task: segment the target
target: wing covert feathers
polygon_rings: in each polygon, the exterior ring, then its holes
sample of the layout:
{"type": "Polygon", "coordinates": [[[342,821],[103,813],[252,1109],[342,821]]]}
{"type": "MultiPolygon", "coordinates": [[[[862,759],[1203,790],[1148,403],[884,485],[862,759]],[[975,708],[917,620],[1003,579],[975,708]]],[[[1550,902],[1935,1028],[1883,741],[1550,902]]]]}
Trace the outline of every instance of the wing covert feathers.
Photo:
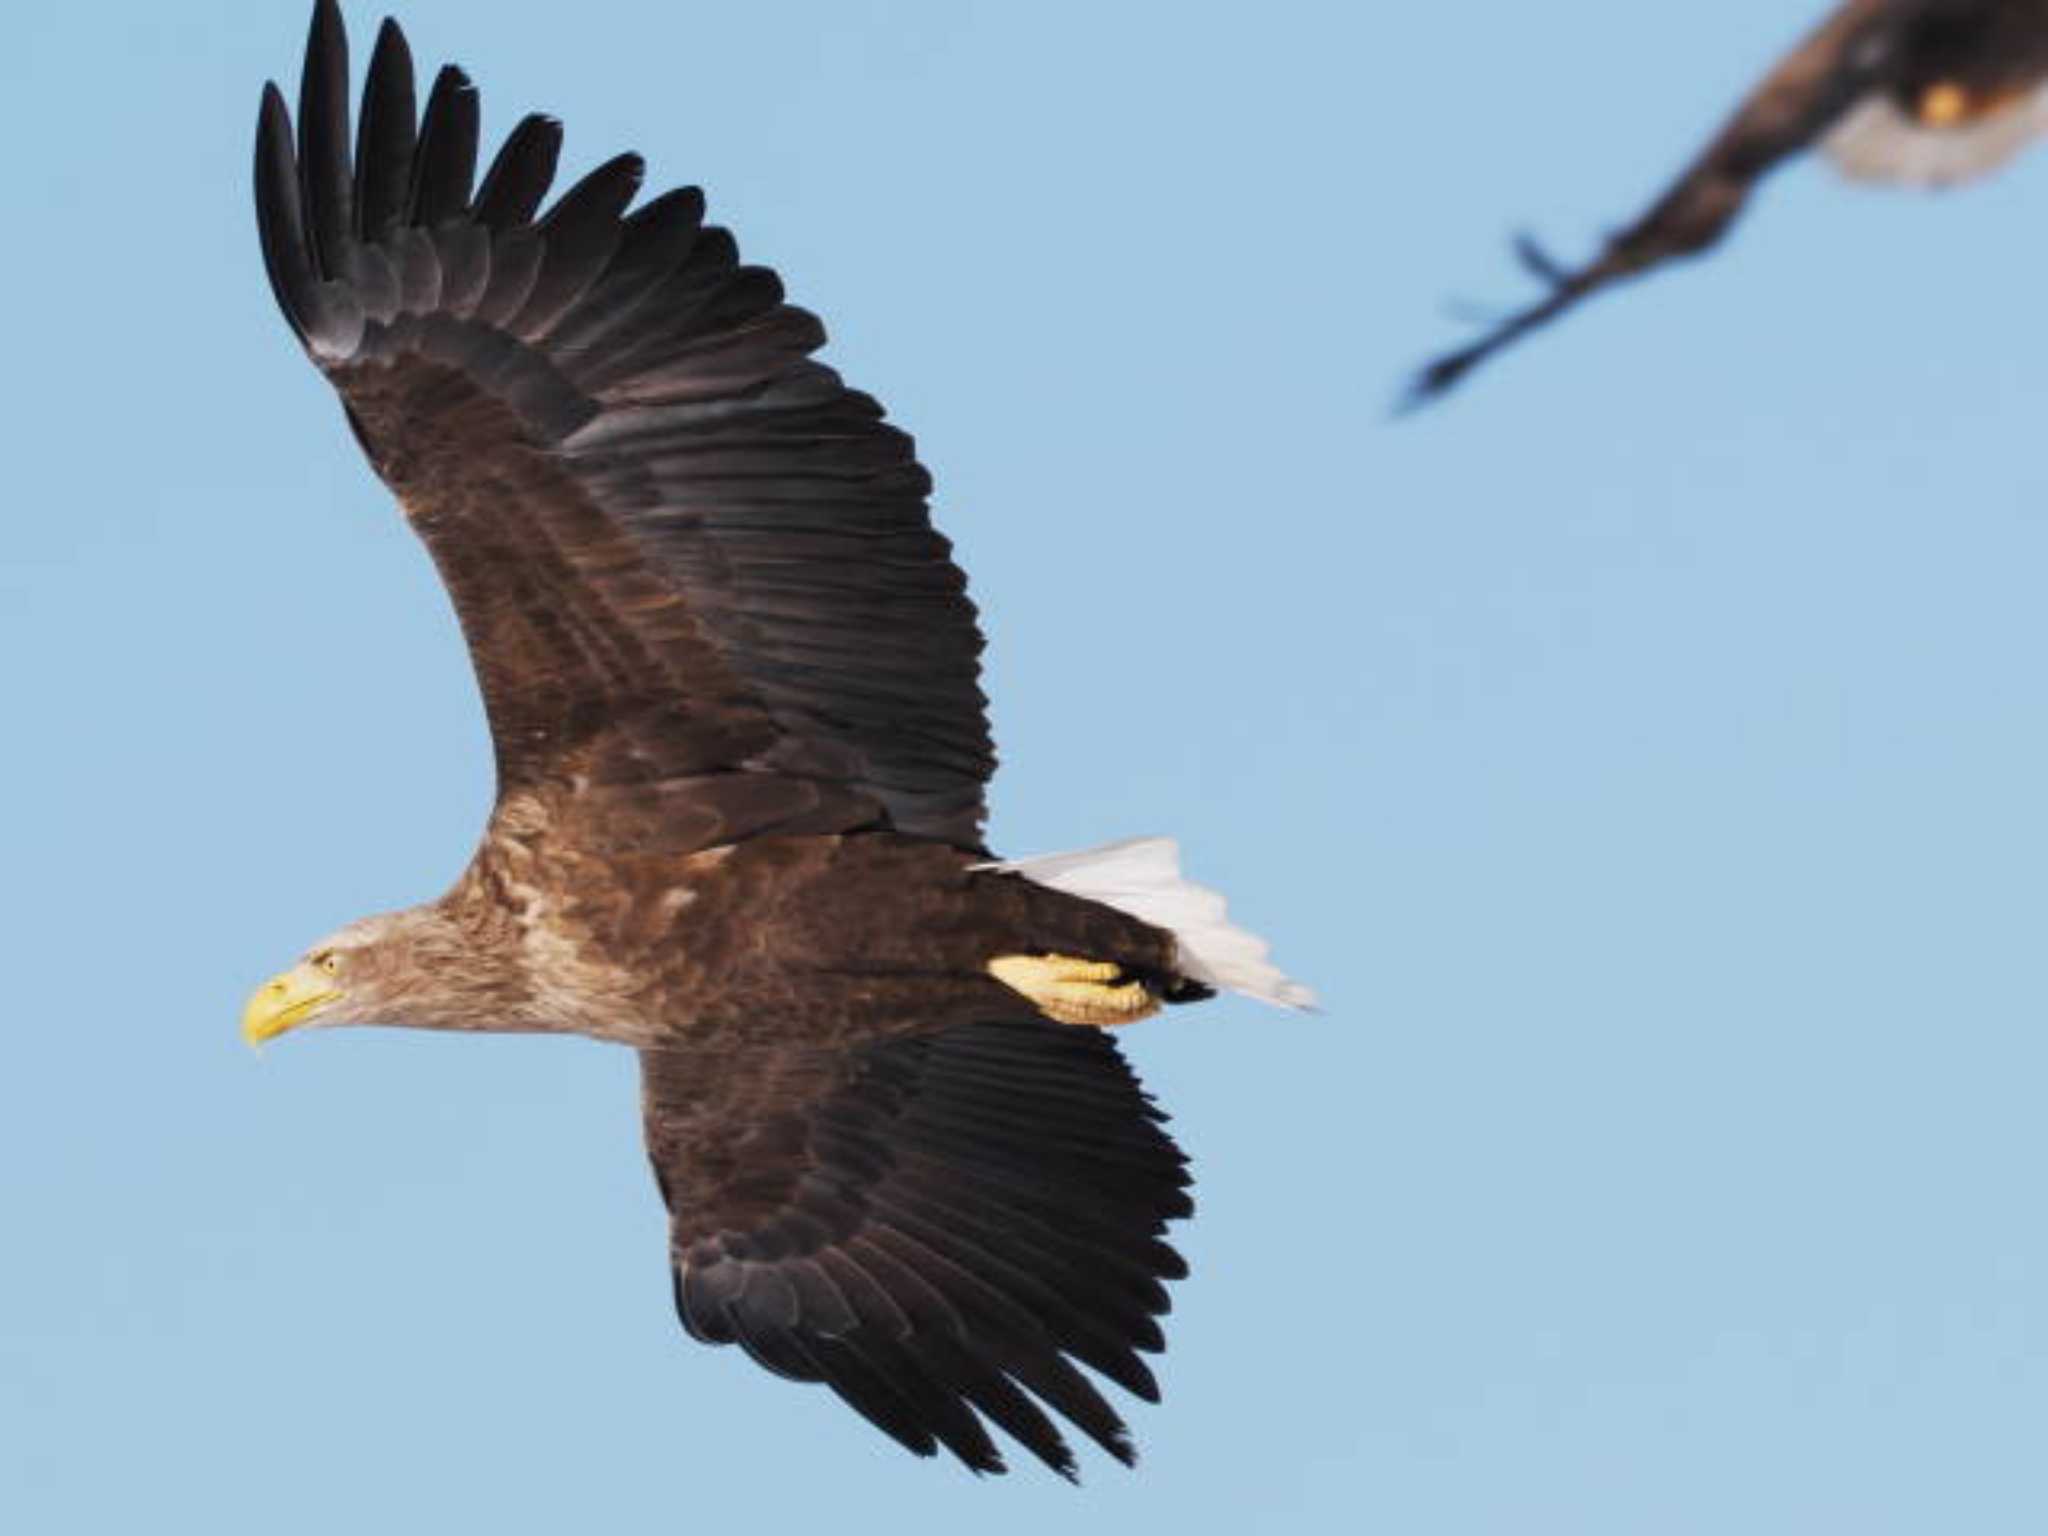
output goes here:
{"type": "MultiPolygon", "coordinates": [[[[334,0],[318,0],[295,123],[276,87],[265,89],[256,134],[255,197],[266,272],[292,330],[341,393],[361,441],[436,558],[462,618],[486,697],[503,781],[550,774],[669,782],[740,773],[807,782],[846,825],[874,823],[976,849],[992,755],[979,680],[980,636],[963,577],[927,516],[928,475],[877,404],[810,356],[825,340],[816,317],[789,305],[773,272],[744,264],[693,188],[662,194],[629,212],[644,175],[637,156],[610,159],[546,206],[563,139],[554,119],[529,115],[513,129],[479,181],[479,98],[459,69],[443,68],[419,111],[412,60],[401,30],[387,21],[372,53],[351,151],[348,44],[334,0]]],[[[718,822],[726,840],[774,828],[742,817],[718,822]]]]}

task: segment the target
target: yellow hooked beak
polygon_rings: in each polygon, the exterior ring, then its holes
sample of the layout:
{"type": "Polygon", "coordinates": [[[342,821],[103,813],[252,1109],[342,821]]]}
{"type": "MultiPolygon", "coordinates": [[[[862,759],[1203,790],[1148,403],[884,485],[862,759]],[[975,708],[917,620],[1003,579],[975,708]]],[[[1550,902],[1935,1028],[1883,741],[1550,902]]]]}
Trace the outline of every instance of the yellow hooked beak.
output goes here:
{"type": "Polygon", "coordinates": [[[247,1002],[242,1019],[242,1036],[254,1048],[294,1028],[317,1011],[342,996],[342,991],[328,973],[310,962],[303,962],[260,986],[247,1002]]]}

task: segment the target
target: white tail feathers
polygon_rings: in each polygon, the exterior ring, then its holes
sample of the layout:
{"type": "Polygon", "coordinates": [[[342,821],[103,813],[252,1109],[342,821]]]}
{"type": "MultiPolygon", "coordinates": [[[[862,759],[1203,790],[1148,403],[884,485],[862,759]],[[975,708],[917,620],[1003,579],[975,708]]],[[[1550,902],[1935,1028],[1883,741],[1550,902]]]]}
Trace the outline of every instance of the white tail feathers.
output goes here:
{"type": "Polygon", "coordinates": [[[1937,127],[1914,120],[1889,95],[1874,93],[1850,110],[1821,142],[1825,152],[1843,174],[1856,179],[1887,181],[1928,188],[1944,187],[1988,173],[2012,157],[2048,128],[2048,92],[2041,91],[1973,120],[1937,127]]]}
{"type": "Polygon", "coordinates": [[[1177,845],[1167,838],[1139,838],[1083,850],[978,866],[998,872],[1014,873],[1043,886],[1103,903],[1175,934],[1181,968],[1189,979],[1287,1008],[1306,1009],[1317,1006],[1313,991],[1285,975],[1267,959],[1267,942],[1227,921],[1225,899],[1216,891],[1181,878],[1177,845]]]}

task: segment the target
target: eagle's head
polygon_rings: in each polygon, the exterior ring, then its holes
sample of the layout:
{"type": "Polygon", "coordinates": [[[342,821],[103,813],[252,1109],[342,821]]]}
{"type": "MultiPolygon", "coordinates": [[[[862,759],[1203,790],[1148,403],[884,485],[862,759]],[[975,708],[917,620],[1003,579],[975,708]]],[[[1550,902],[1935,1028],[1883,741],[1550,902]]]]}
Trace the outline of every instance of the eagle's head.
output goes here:
{"type": "Polygon", "coordinates": [[[244,1038],[254,1047],[302,1026],[408,1022],[406,1004],[417,970],[423,914],[416,910],[365,917],[342,928],[311,946],[293,966],[262,984],[250,997],[241,1019],[244,1038]]]}

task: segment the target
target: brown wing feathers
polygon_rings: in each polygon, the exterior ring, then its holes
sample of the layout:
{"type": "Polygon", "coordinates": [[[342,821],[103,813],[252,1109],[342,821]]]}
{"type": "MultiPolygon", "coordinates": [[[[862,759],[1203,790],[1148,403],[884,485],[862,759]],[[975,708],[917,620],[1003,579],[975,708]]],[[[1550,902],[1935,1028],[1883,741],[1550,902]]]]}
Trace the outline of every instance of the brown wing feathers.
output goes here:
{"type": "Polygon", "coordinates": [[[1073,1476],[1073,1457],[1046,1411],[1062,1416],[1122,1461],[1133,1456],[1125,1426],[1068,1356],[1152,1402],[1158,1387],[1138,1353],[1163,1347],[1156,1318],[1169,1307],[1163,1283],[1186,1273],[1181,1259],[1161,1238],[1167,1221],[1190,1214],[1185,1161],[1107,1035],[1030,1020],[968,1026],[870,1047],[849,1057],[795,1049],[708,1072],[686,1055],[642,1053],[649,1147],[672,1216],[677,1308],[687,1331],[704,1342],[738,1344],[763,1365],[791,1378],[824,1382],[871,1421],[920,1455],[944,1446],[979,1471],[1002,1470],[981,1418],[1001,1428],[1059,1472],[1073,1476]]]}
{"type": "MultiPolygon", "coordinates": [[[[418,114],[410,53],[395,23],[383,26],[368,71],[355,153],[349,151],[347,44],[333,0],[321,0],[313,22],[296,131],[275,87],[264,94],[254,177],[263,247],[274,290],[295,331],[339,389],[378,471],[395,486],[449,581],[487,693],[503,775],[551,772],[571,746],[611,743],[612,766],[632,779],[749,773],[812,781],[847,807],[842,817],[978,848],[983,785],[994,766],[978,679],[981,640],[962,577],[926,512],[929,479],[879,406],[809,356],[825,339],[816,317],[787,304],[773,272],[741,265],[730,235],[705,223],[696,190],[673,191],[628,214],[643,172],[630,154],[602,164],[540,213],[555,173],[562,131],[551,118],[518,123],[472,193],[480,139],[477,95],[458,69],[443,69],[418,114]]],[[[720,812],[728,839],[771,827],[720,812]]]]}

